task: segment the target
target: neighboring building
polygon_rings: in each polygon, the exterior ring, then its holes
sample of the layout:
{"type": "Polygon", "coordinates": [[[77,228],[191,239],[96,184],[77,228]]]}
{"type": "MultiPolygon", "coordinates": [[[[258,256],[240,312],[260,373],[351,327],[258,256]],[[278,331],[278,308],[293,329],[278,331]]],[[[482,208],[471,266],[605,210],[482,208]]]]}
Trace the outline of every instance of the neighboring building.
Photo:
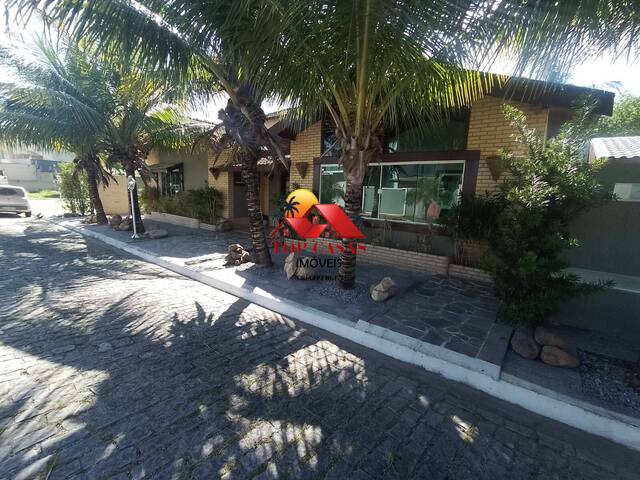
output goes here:
{"type": "Polygon", "coordinates": [[[575,273],[587,281],[613,281],[612,286],[594,295],[573,300],[564,306],[561,312],[563,321],[584,328],[604,328],[609,333],[619,333],[628,337],[633,334],[640,335],[640,252],[638,248],[640,244],[640,137],[593,138],[590,145],[589,160],[605,159],[606,163],[598,174],[599,180],[608,192],[615,195],[615,200],[590,210],[574,220],[570,226],[572,232],[580,243],[580,247],[567,251],[567,260],[575,273]]]}
{"type": "Polygon", "coordinates": [[[59,163],[63,161],[70,161],[73,157],[68,154],[60,154],[44,152],[24,152],[0,151],[0,183],[6,183],[22,187],[31,192],[46,189],[51,190],[56,189],[56,184],[55,175],[58,170],[59,163]]]}

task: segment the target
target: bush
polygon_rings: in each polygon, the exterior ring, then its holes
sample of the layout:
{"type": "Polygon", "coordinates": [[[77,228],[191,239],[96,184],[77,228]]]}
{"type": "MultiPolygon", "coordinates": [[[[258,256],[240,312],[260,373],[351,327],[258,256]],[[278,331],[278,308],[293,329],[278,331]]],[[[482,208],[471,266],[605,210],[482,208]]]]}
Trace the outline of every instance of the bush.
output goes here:
{"type": "Polygon", "coordinates": [[[146,187],[141,197],[141,203],[144,212],[149,213],[154,211],[188,217],[197,219],[205,223],[212,224],[216,224],[218,219],[218,212],[222,206],[222,196],[220,192],[210,187],[180,192],[172,196],[161,196],[157,188],[146,187]]]}
{"type": "Polygon", "coordinates": [[[502,158],[508,163],[510,175],[495,198],[497,209],[495,223],[488,236],[490,248],[486,266],[494,276],[496,294],[501,303],[500,318],[510,323],[535,325],[556,309],[561,301],[576,295],[592,292],[600,286],[580,283],[575,275],[563,272],[567,265],[559,258],[563,250],[577,245],[577,241],[568,233],[568,224],[576,215],[608,198],[593,175],[601,165],[587,164],[582,153],[582,139],[577,138],[575,125],[567,128],[557,137],[546,142],[537,136],[534,130],[527,128],[524,113],[511,107],[505,107],[505,114],[517,131],[516,141],[526,148],[524,156],[503,153],[502,158]]]}
{"type": "Polygon", "coordinates": [[[462,196],[459,203],[453,207],[441,218],[441,223],[444,228],[444,232],[452,237],[454,242],[454,260],[456,264],[476,267],[480,265],[479,252],[484,250],[490,235],[494,229],[499,209],[499,205],[496,198],[487,194],[486,196],[466,195],[462,196]]]}
{"type": "Polygon", "coordinates": [[[92,211],[92,204],[90,199],[86,174],[83,170],[76,170],[76,165],[71,162],[61,162],[59,171],[56,177],[59,192],[65,208],[74,214],[86,215],[92,211]]]}

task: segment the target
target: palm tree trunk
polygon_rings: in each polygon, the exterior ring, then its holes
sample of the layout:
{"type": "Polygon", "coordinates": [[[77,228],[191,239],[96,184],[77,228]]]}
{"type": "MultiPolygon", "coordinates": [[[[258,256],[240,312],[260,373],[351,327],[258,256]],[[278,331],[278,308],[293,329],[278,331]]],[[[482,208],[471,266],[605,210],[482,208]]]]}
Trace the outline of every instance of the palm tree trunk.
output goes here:
{"type": "Polygon", "coordinates": [[[249,225],[251,240],[254,252],[253,259],[257,265],[265,267],[270,267],[272,262],[266,238],[262,212],[260,206],[260,196],[259,175],[257,169],[257,159],[249,159],[243,162],[241,175],[247,187],[246,198],[249,217],[249,225]]]}
{"type": "MultiPolygon", "coordinates": [[[[128,192],[129,207],[131,212],[133,212],[135,219],[135,224],[137,233],[140,234],[145,232],[145,228],[142,220],[141,213],[139,205],[137,185],[133,188],[133,195],[128,192]],[[133,197],[133,206],[131,203],[131,199],[133,197]]],[[[135,169],[130,166],[125,166],[125,172],[128,178],[130,176],[136,179],[135,169]]]]}
{"type": "Polygon", "coordinates": [[[108,222],[101,199],[99,193],[96,171],[92,166],[88,166],[86,169],[88,185],[89,195],[94,209],[96,214],[96,219],[98,224],[107,224],[108,222]]]}
{"type": "MultiPolygon", "coordinates": [[[[355,288],[356,278],[356,253],[352,251],[352,247],[355,240],[351,239],[342,239],[342,244],[344,248],[340,255],[341,264],[338,271],[337,282],[338,287],[344,289],[351,289],[355,288]]],[[[347,182],[345,197],[345,211],[353,223],[357,225],[360,223],[360,215],[362,200],[362,193],[363,189],[362,182],[357,183],[353,182],[347,182]]]]}

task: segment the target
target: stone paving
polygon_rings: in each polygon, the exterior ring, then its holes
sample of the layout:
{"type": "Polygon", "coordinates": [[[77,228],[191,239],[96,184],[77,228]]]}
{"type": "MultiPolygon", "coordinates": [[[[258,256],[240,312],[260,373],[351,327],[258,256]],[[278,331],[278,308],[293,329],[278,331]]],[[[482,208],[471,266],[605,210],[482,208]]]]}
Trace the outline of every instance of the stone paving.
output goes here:
{"type": "Polygon", "coordinates": [[[284,317],[91,242],[43,222],[0,217],[0,479],[99,479],[104,478],[241,479],[302,478],[333,479],[408,478],[425,479],[640,479],[640,454],[536,415],[466,387],[400,363],[317,330],[302,327],[284,317]]]}
{"type": "Polygon", "coordinates": [[[354,322],[362,320],[387,328],[404,335],[501,366],[512,328],[495,324],[497,303],[491,292],[490,286],[484,283],[404,270],[363,262],[358,265],[357,285],[354,291],[339,290],[335,285],[335,268],[316,269],[316,274],[324,278],[317,280],[287,280],[282,268],[286,254],[273,254],[274,269],[258,269],[249,264],[238,267],[224,268],[224,259],[229,244],[239,243],[250,247],[248,237],[240,232],[214,233],[155,222],[151,222],[170,232],[171,236],[158,240],[131,241],[129,232],[114,231],[105,226],[81,226],[122,241],[127,241],[148,252],[216,278],[224,280],[235,274],[241,277],[245,288],[260,288],[277,297],[286,298],[354,322]],[[397,283],[396,295],[384,303],[376,303],[369,297],[369,286],[377,283],[387,275],[397,283]]]}

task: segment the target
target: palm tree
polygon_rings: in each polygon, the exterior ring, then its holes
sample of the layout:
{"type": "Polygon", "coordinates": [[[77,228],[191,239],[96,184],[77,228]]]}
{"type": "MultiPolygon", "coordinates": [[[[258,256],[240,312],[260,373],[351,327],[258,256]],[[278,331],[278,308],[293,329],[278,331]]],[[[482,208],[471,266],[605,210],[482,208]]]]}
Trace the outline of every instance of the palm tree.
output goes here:
{"type": "MultiPolygon", "coordinates": [[[[116,111],[109,119],[103,141],[107,162],[111,166],[121,166],[127,175],[135,178],[138,173],[145,183],[150,179],[149,171],[145,161],[151,150],[155,148],[167,150],[185,148],[192,137],[192,133],[185,121],[180,109],[167,105],[180,101],[182,89],[169,87],[165,82],[158,82],[143,74],[135,67],[130,67],[126,64],[114,64],[112,60],[106,59],[102,62],[109,71],[108,87],[113,96],[113,101],[116,106],[116,111]]],[[[129,199],[130,208],[134,215],[137,231],[143,233],[145,229],[142,221],[137,186],[134,186],[133,193],[129,199]]]]}
{"type": "Polygon", "coordinates": [[[84,51],[76,46],[69,46],[63,51],[55,48],[44,40],[36,40],[34,52],[37,62],[28,63],[6,50],[0,53],[0,63],[12,70],[20,83],[0,83],[0,141],[11,146],[22,147],[36,147],[46,150],[66,150],[75,154],[74,163],[77,171],[86,171],[90,198],[98,223],[105,224],[107,220],[98,190],[98,184],[108,185],[111,176],[105,169],[100,154],[103,136],[112,108],[110,97],[104,89],[103,72],[89,61],[84,51]]]}
{"type": "Polygon", "coordinates": [[[227,106],[217,114],[223,127],[212,133],[212,142],[222,145],[234,145],[233,154],[242,167],[242,176],[247,186],[247,201],[250,223],[250,230],[256,263],[265,266],[271,265],[260,202],[257,162],[265,154],[286,163],[277,141],[265,125],[265,114],[261,107],[262,100],[271,93],[269,82],[265,81],[270,72],[263,68],[276,41],[264,37],[261,32],[272,32],[266,26],[270,19],[263,14],[263,5],[257,4],[248,9],[234,1],[140,0],[133,2],[96,2],[44,0],[16,0],[12,2],[20,14],[30,15],[34,10],[45,13],[46,18],[69,27],[74,38],[82,38],[94,45],[107,55],[135,59],[139,67],[148,69],[171,84],[184,84],[198,78],[191,86],[198,89],[203,99],[222,92],[228,96],[227,106]],[[236,43],[233,32],[238,27],[256,34],[236,43]]]}
{"type": "MultiPolygon", "coordinates": [[[[345,210],[357,225],[361,209],[362,187],[369,163],[382,154],[385,133],[399,129],[403,125],[415,126],[437,122],[491,90],[494,81],[502,82],[507,79],[479,73],[502,55],[509,54],[513,62],[513,73],[539,76],[566,71],[578,60],[614,47],[620,52],[635,49],[640,21],[637,10],[626,0],[557,2],[531,2],[516,0],[491,0],[483,2],[425,0],[326,0],[318,2],[291,2],[287,0],[236,0],[246,8],[256,4],[266,4],[264,16],[270,19],[268,27],[278,34],[282,48],[271,56],[270,81],[275,81],[279,94],[291,102],[293,112],[309,122],[328,117],[332,120],[341,153],[340,158],[346,181],[345,210]]],[[[338,277],[339,287],[354,288],[356,255],[345,247],[338,277]]],[[[237,41],[248,33],[240,28],[232,32],[237,41]]],[[[262,30],[264,38],[272,38],[262,30]]]]}
{"type": "Polygon", "coordinates": [[[301,203],[295,200],[296,196],[293,196],[291,197],[285,201],[284,206],[285,217],[289,217],[291,218],[295,217],[295,214],[300,212],[299,211],[297,207],[301,203]]]}

